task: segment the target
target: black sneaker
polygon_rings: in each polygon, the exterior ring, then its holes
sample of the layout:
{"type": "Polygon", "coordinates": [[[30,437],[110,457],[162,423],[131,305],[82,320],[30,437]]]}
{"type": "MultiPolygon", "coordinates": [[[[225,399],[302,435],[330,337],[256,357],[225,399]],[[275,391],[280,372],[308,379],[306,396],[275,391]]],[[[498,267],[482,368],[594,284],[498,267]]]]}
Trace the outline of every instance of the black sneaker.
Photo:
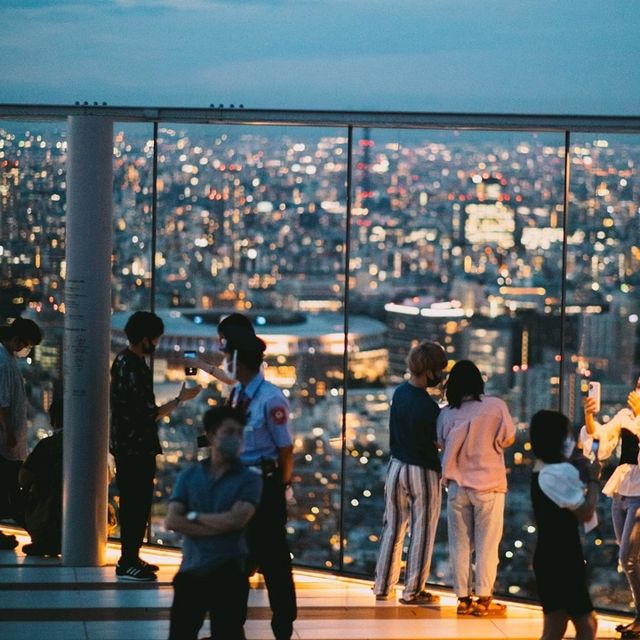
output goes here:
{"type": "Polygon", "coordinates": [[[149,582],[156,581],[157,577],[155,573],[141,567],[136,564],[131,565],[121,565],[119,562],[116,566],[116,575],[118,579],[141,582],[149,582]]]}
{"type": "Polygon", "coordinates": [[[0,533],[0,550],[11,550],[17,547],[19,544],[15,535],[7,535],[1,532],[0,533]]]}
{"type": "Polygon", "coordinates": [[[137,566],[148,571],[155,572],[159,571],[160,567],[157,565],[149,563],[144,560],[138,557],[137,562],[137,566]]]}
{"type": "Polygon", "coordinates": [[[38,543],[31,543],[23,545],[22,550],[27,556],[56,556],[61,554],[59,549],[48,548],[37,544],[38,543]]]}

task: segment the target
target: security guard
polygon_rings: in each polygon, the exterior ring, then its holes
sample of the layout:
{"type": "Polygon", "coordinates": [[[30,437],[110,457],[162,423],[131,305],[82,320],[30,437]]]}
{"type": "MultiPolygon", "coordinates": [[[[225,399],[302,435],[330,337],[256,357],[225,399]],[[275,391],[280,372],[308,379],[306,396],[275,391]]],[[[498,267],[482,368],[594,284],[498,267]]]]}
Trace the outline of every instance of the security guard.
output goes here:
{"type": "Polygon", "coordinates": [[[244,450],[241,455],[243,465],[259,469],[263,478],[263,491],[260,504],[248,527],[249,565],[251,572],[259,570],[264,576],[272,612],[271,626],[276,640],[290,640],[293,630],[293,622],[297,616],[296,596],[291,567],[291,558],[286,536],[286,505],[285,492],[290,492],[293,463],[293,447],[291,435],[288,428],[289,408],[283,393],[274,385],[266,380],[261,370],[266,344],[250,330],[240,330],[227,337],[224,347],[227,369],[238,382],[231,391],[230,404],[244,410],[247,415],[247,422],[244,433],[244,450]]]}

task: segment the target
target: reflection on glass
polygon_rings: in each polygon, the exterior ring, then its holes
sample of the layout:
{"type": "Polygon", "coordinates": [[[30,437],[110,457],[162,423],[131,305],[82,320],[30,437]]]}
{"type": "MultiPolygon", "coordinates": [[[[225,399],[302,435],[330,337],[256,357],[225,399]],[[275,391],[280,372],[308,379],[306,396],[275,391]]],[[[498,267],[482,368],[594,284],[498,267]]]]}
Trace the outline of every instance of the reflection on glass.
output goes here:
{"type": "MultiPolygon", "coordinates": [[[[355,137],[351,246],[344,536],[344,569],[371,576],[382,519],[390,391],[404,378],[406,352],[415,340],[429,337],[442,343],[451,359],[471,358],[487,376],[487,392],[505,399],[518,426],[518,441],[507,453],[510,485],[496,591],[524,597],[535,595],[530,562],[535,536],[528,492],[532,458],[526,428],[535,410],[558,406],[561,383],[566,412],[576,427],[582,425],[581,395],[587,379],[602,382],[602,420],[621,408],[638,369],[638,261],[640,257],[637,172],[640,144],[637,137],[572,135],[571,192],[566,239],[563,232],[564,136],[551,134],[358,130],[355,137]],[[563,241],[567,249],[567,306],[561,309],[563,241]],[[561,372],[560,314],[565,313],[565,362],[561,372]]],[[[181,351],[214,349],[218,319],[231,311],[246,312],[267,344],[268,376],[289,395],[295,440],[295,476],[298,504],[292,511],[288,530],[296,563],[339,568],[341,434],[344,391],[343,320],[347,145],[345,131],[257,127],[161,127],[159,131],[156,308],[167,326],[154,367],[158,403],[174,397],[184,378],[181,351]]],[[[60,125],[3,122],[0,128],[0,309],[3,320],[24,312],[44,328],[45,339],[24,367],[31,400],[31,445],[49,429],[45,411],[60,382],[64,295],[64,224],[66,133],[60,125]]],[[[125,344],[122,328],[130,312],[150,307],[152,125],[115,127],[114,148],[113,354],[125,344]]],[[[195,402],[183,406],[160,426],[165,456],[159,460],[151,540],[176,545],[180,540],[163,529],[163,514],[179,467],[202,454],[195,448],[200,416],[207,406],[224,401],[229,389],[200,372],[195,380],[207,388],[195,402]]],[[[617,556],[607,498],[600,501],[600,527],[586,542],[596,605],[625,608],[629,598],[624,578],[616,572],[617,556]]],[[[432,565],[432,581],[450,583],[444,511],[432,565]]]]}
{"type": "MultiPolygon", "coordinates": [[[[161,127],[159,133],[157,272],[157,310],[167,326],[156,357],[157,400],[173,397],[184,376],[181,355],[184,350],[211,351],[217,346],[216,326],[221,318],[235,310],[247,314],[267,344],[265,377],[281,387],[291,403],[291,427],[295,437],[295,485],[299,504],[292,509],[288,525],[294,561],[311,566],[334,567],[339,547],[338,530],[341,415],[342,411],[343,293],[345,218],[346,139],[344,132],[276,128],[161,127]]],[[[230,389],[202,372],[195,379],[207,388],[196,401],[185,405],[162,424],[161,437],[165,455],[160,459],[152,528],[152,538],[164,544],[178,544],[179,538],[163,529],[163,515],[180,465],[199,456],[196,446],[200,417],[208,405],[224,402],[230,389]]]]}
{"type": "MultiPolygon", "coordinates": [[[[131,124],[121,127],[116,124],[114,128],[113,171],[113,242],[112,265],[112,310],[116,317],[128,317],[137,310],[150,310],[152,269],[151,242],[153,233],[152,216],[153,150],[153,127],[148,124],[131,124]]],[[[123,331],[118,332],[114,326],[112,333],[110,361],[128,344],[123,331]]],[[[117,485],[114,478],[109,487],[109,500],[117,517],[119,502],[117,485]]],[[[119,537],[119,527],[112,531],[113,537],[119,537]]]]}
{"type": "Polygon", "coordinates": [[[66,127],[60,124],[1,122],[0,127],[0,323],[21,315],[34,319],[43,330],[43,341],[28,358],[18,361],[26,381],[30,408],[28,413],[30,450],[43,437],[51,433],[47,411],[54,394],[61,392],[62,358],[62,342],[64,315],[65,244],[64,211],[66,196],[66,127]]]}
{"type": "Polygon", "coordinates": [[[152,271],[151,241],[152,235],[153,128],[149,124],[129,125],[121,129],[116,125],[114,133],[114,148],[113,171],[114,247],[112,263],[112,307],[115,312],[130,312],[149,309],[152,271]]]}
{"type": "MultiPolygon", "coordinates": [[[[374,568],[383,513],[383,488],[388,456],[388,410],[392,390],[405,376],[407,351],[421,338],[440,341],[451,360],[472,359],[487,377],[487,393],[504,398],[518,426],[518,441],[507,453],[510,489],[508,495],[497,592],[534,596],[530,563],[534,530],[529,501],[530,448],[526,428],[535,410],[557,406],[560,341],[560,306],[563,229],[562,224],[564,138],[558,135],[360,130],[357,136],[354,223],[352,234],[351,288],[351,319],[363,315],[382,323],[387,336],[378,362],[388,369],[365,386],[351,383],[348,395],[348,437],[345,527],[345,564],[349,569],[371,575],[374,568]]],[[[446,514],[443,510],[432,562],[431,581],[451,584],[446,533],[446,514]]]]}
{"type": "MultiPolygon", "coordinates": [[[[577,429],[584,424],[582,401],[589,380],[601,382],[601,410],[595,419],[604,424],[625,406],[628,393],[635,385],[639,370],[638,335],[638,266],[640,235],[638,204],[637,168],[640,161],[640,141],[637,136],[574,134],[571,139],[571,193],[568,246],[566,354],[563,381],[566,412],[577,429]]],[[[586,540],[586,557],[591,569],[591,590],[596,606],[612,608],[626,608],[631,599],[625,576],[616,570],[618,551],[611,516],[611,499],[603,496],[598,503],[599,526],[586,540]]],[[[603,483],[611,476],[619,457],[615,454],[604,464],[603,483]]]]}
{"type": "MultiPolygon", "coordinates": [[[[20,314],[32,317],[43,330],[44,339],[25,363],[24,373],[30,396],[30,448],[50,431],[47,411],[54,394],[62,394],[62,350],[64,314],[65,248],[65,217],[67,140],[66,127],[59,124],[38,123],[32,125],[21,123],[3,123],[0,132],[0,313],[1,322],[20,314]]],[[[115,127],[114,146],[114,185],[113,189],[114,229],[112,305],[114,311],[128,314],[149,307],[151,216],[151,175],[152,137],[150,125],[128,125],[125,131],[115,127]]],[[[112,356],[127,344],[122,335],[115,335],[112,344],[112,356]]],[[[117,490],[113,484],[110,488],[110,499],[117,511],[117,490]]]]}

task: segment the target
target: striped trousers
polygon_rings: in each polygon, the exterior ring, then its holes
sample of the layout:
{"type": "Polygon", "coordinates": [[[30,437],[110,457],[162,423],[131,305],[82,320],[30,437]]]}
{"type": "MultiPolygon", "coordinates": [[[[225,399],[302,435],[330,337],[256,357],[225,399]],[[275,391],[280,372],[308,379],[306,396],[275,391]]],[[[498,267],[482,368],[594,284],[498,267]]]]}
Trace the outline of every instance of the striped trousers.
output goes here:
{"type": "Polygon", "coordinates": [[[410,599],[424,589],[429,574],[436,531],[441,508],[441,484],[438,472],[418,466],[407,464],[391,457],[385,487],[385,509],[379,550],[376,567],[374,590],[375,595],[386,595],[392,590],[399,580],[404,539],[408,528],[410,537],[406,561],[403,598],[410,599]]]}

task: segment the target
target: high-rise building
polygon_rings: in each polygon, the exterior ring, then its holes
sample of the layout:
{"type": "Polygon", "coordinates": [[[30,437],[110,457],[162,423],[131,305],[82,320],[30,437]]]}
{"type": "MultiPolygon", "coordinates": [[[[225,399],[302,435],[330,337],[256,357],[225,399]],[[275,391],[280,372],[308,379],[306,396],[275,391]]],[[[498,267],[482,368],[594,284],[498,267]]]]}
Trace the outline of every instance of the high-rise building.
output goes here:
{"type": "Polygon", "coordinates": [[[461,220],[454,216],[453,220],[454,228],[454,237],[461,234],[465,245],[483,245],[505,249],[513,247],[516,241],[516,221],[514,208],[504,203],[509,199],[502,194],[502,180],[492,176],[475,174],[472,178],[475,189],[474,198],[465,205],[463,209],[464,213],[460,215],[461,220]]]}

